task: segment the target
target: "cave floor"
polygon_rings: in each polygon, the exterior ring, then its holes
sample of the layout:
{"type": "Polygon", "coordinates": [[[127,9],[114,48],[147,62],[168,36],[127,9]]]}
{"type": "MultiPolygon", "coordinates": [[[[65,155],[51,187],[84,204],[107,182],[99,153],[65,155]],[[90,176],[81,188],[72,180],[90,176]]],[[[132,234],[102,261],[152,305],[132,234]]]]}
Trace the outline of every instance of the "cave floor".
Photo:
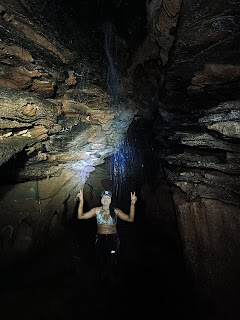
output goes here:
{"type": "Polygon", "coordinates": [[[119,234],[121,241],[121,256],[117,271],[117,276],[100,282],[95,261],[94,245],[94,234],[87,232],[89,228],[81,227],[86,231],[81,233],[81,237],[74,238],[72,250],[63,260],[61,252],[65,251],[68,245],[63,243],[57,250],[26,265],[9,269],[7,273],[1,275],[1,319],[5,320],[20,319],[28,320],[33,319],[94,319],[98,317],[108,319],[136,319],[140,317],[146,317],[150,319],[162,318],[167,319],[174,319],[178,317],[185,319],[214,319],[208,316],[207,312],[196,307],[192,292],[187,279],[183,261],[176,242],[169,239],[166,234],[160,236],[153,226],[138,229],[130,233],[123,228],[119,234]]]}

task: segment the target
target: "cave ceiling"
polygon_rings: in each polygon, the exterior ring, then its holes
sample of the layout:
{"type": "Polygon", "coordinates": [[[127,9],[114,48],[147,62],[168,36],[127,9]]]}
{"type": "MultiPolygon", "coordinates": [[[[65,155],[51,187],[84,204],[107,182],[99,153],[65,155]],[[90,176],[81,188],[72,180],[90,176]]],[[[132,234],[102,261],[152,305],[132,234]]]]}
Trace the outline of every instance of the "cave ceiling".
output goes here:
{"type": "MultiPolygon", "coordinates": [[[[59,173],[64,167],[82,173],[84,179],[92,171],[96,165],[103,163],[105,158],[114,152],[116,146],[126,132],[137,110],[134,102],[126,95],[118,95],[118,102],[114,101],[107,85],[106,64],[101,56],[96,59],[99,52],[94,46],[95,39],[89,41],[87,47],[84,46],[88,39],[87,31],[76,31],[76,26],[80,27],[86,22],[67,24],[66,20],[71,16],[72,7],[67,7],[66,17],[62,19],[62,26],[54,32],[54,28],[59,22],[57,17],[64,14],[64,2],[54,2],[14,1],[6,2],[2,1],[0,6],[1,20],[1,77],[0,81],[1,99],[1,171],[4,179],[21,181],[49,177],[59,173]],[[57,36],[66,26],[72,30],[72,40],[66,43],[66,33],[61,34],[62,38],[57,36]],[[71,43],[79,36],[82,40],[72,50],[71,43]],[[48,14],[50,9],[55,10],[51,20],[48,14]]],[[[87,3],[79,3],[80,8],[87,3]]]]}
{"type": "MultiPolygon", "coordinates": [[[[189,172],[197,175],[211,172],[208,188],[212,188],[214,179],[231,179],[234,186],[239,173],[239,114],[240,110],[239,93],[240,66],[239,61],[239,1],[195,1],[191,0],[105,1],[98,0],[86,1],[55,1],[13,0],[0,2],[1,26],[0,32],[1,38],[0,48],[1,60],[0,89],[1,93],[1,163],[2,172],[12,171],[9,175],[20,180],[49,177],[67,167],[73,167],[91,172],[96,165],[103,163],[105,158],[110,155],[133,121],[141,129],[142,122],[138,119],[149,120],[156,139],[156,155],[167,165],[166,174],[169,180],[191,198],[191,188],[187,188],[184,183],[190,183],[189,172]],[[120,81],[116,84],[112,70],[115,65],[120,81]],[[14,172],[14,159],[18,159],[20,165],[14,172]],[[110,94],[116,89],[117,97],[110,94]],[[105,29],[107,22],[112,28],[105,29]]],[[[199,186],[194,196],[204,195],[202,184],[208,185],[204,179],[197,179],[199,186]]]]}

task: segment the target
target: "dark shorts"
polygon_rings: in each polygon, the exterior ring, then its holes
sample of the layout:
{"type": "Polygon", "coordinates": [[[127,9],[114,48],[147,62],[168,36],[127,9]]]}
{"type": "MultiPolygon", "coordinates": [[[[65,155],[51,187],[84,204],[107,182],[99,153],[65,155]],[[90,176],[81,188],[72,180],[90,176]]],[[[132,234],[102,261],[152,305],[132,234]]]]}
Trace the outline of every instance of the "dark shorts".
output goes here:
{"type": "Polygon", "coordinates": [[[96,252],[97,262],[101,264],[110,265],[117,264],[120,250],[120,242],[118,234],[97,234],[96,239],[95,245],[96,247],[96,252]]]}

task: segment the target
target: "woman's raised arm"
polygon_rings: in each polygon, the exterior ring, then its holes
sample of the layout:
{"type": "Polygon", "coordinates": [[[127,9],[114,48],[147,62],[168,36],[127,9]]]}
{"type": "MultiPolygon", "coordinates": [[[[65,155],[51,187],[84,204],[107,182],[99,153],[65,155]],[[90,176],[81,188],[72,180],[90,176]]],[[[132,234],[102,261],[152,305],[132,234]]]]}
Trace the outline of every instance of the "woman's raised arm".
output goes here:
{"type": "Polygon", "coordinates": [[[94,208],[89,211],[85,213],[83,213],[83,202],[84,204],[83,195],[83,189],[81,188],[78,194],[77,195],[77,196],[79,199],[80,200],[78,209],[78,213],[77,218],[80,219],[88,219],[94,217],[96,214],[96,209],[98,208],[94,208]]]}
{"type": "Polygon", "coordinates": [[[124,212],[119,209],[115,209],[115,212],[118,217],[123,220],[128,222],[132,222],[134,221],[135,213],[135,204],[137,200],[137,198],[134,191],[134,193],[131,192],[131,197],[130,214],[128,215],[124,213],[124,212]]]}

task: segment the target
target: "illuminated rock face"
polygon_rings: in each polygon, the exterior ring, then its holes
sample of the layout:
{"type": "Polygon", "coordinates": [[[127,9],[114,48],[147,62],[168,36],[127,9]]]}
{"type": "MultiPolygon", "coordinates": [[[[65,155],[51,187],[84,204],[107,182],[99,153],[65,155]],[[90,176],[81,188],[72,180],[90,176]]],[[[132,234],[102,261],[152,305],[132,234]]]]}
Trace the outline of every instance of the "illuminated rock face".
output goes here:
{"type": "Polygon", "coordinates": [[[39,25],[27,4],[31,6],[31,2],[20,1],[1,1],[0,12],[1,16],[0,75],[0,157],[2,183],[0,204],[1,210],[0,228],[4,233],[3,255],[9,258],[25,255],[34,247],[42,245],[54,228],[61,231],[63,218],[72,219],[72,215],[77,202],[76,195],[96,166],[103,163],[105,158],[112,154],[126,132],[137,110],[135,104],[128,98],[119,96],[118,104],[114,105],[106,89],[107,85],[103,68],[98,69],[88,61],[88,56],[81,57],[81,52],[77,53],[66,48],[46,27],[39,25]],[[96,78],[101,78],[97,85],[96,78]]]}

